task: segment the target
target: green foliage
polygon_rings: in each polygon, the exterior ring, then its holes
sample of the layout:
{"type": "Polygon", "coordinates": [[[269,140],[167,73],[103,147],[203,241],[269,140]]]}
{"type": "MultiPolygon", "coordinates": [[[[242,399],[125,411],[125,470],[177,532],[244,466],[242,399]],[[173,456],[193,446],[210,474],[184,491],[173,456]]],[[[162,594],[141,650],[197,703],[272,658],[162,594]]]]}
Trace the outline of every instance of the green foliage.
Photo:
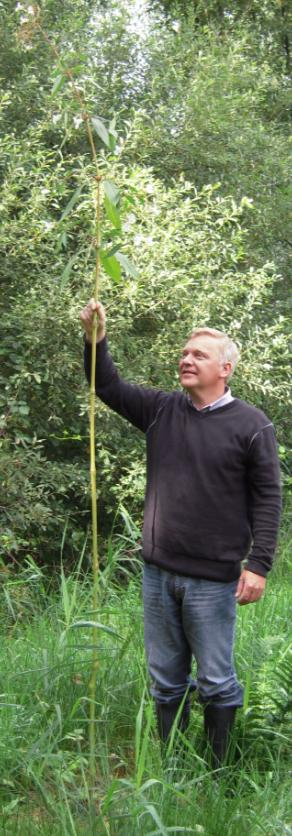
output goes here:
{"type": "Polygon", "coordinates": [[[245,25],[251,30],[258,47],[266,52],[270,58],[286,69],[288,75],[291,69],[290,47],[292,30],[292,18],[289,0],[279,0],[273,4],[266,0],[204,0],[154,0],[150,0],[150,5],[157,9],[162,9],[165,13],[167,22],[177,28],[178,20],[184,22],[187,18],[188,25],[193,28],[195,34],[199,28],[213,29],[222,35],[232,33],[245,25]],[[174,16],[179,19],[173,21],[174,16]]]}
{"type": "Polygon", "coordinates": [[[151,165],[158,177],[169,182],[182,174],[198,188],[207,183],[221,182],[225,194],[231,194],[238,200],[247,195],[254,203],[254,212],[247,224],[249,255],[255,265],[260,265],[265,258],[276,261],[285,276],[291,276],[291,239],[289,228],[291,133],[291,80],[279,72],[260,49],[255,49],[252,32],[243,27],[231,36],[221,37],[211,30],[197,31],[193,40],[185,23],[179,32],[159,30],[152,35],[149,58],[149,70],[143,106],[136,111],[125,151],[127,160],[138,159],[143,164],[151,165]],[[174,59],[175,51],[180,55],[179,66],[174,59]]]}
{"type": "MultiPolygon", "coordinates": [[[[1,39],[0,74],[3,90],[8,96],[6,108],[6,129],[16,138],[45,115],[52,104],[47,100],[52,88],[51,77],[51,56],[47,45],[36,30],[33,10],[37,10],[37,5],[26,1],[17,3],[12,0],[5,0],[1,5],[1,39]]],[[[61,5],[55,0],[47,0],[39,6],[42,23],[44,13],[46,27],[49,35],[61,48],[65,52],[71,55],[71,61],[76,52],[79,58],[90,27],[91,14],[96,5],[94,0],[64,0],[61,5]]],[[[61,89],[60,74],[59,70],[54,85],[61,89]]],[[[51,139],[53,139],[53,130],[51,130],[51,139]]]]}
{"type": "MultiPolygon", "coordinates": [[[[7,558],[21,565],[24,559],[31,556],[42,563],[59,559],[59,555],[62,533],[67,520],[68,540],[66,544],[66,554],[71,557],[79,554],[88,521],[88,511],[89,493],[87,473],[85,469],[80,469],[79,461],[71,455],[68,460],[58,461],[51,460],[44,452],[44,444],[35,438],[28,442],[16,437],[15,441],[6,439],[1,441],[1,474],[0,493],[1,515],[0,560],[7,558]]],[[[64,441],[66,445],[66,435],[64,441]]]]}

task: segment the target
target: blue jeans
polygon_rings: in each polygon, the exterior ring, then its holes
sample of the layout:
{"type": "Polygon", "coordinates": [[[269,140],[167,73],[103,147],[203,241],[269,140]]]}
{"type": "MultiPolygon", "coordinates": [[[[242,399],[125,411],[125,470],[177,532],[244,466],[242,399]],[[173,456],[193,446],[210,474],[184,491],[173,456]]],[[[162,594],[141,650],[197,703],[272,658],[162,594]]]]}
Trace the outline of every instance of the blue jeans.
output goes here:
{"type": "Polygon", "coordinates": [[[152,684],[151,692],[156,701],[163,703],[181,700],[188,690],[193,690],[197,685],[200,702],[214,704],[220,706],[243,706],[243,690],[236,678],[233,663],[233,649],[236,613],[236,603],[235,594],[237,581],[229,583],[198,579],[170,573],[154,565],[145,563],[143,582],[145,645],[147,661],[152,684]],[[192,655],[197,663],[197,684],[191,678],[192,655]]]}

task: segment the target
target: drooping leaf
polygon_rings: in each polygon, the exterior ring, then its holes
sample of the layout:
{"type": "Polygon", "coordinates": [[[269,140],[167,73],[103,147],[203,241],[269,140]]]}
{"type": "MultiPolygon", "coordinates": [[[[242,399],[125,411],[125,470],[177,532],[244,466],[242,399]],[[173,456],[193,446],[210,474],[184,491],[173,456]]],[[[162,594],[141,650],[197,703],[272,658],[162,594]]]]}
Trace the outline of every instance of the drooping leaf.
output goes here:
{"type": "Polygon", "coordinates": [[[109,132],[113,134],[115,136],[117,136],[117,133],[115,129],[116,125],[116,116],[114,116],[111,120],[109,124],[109,132]]]}
{"type": "Polygon", "coordinates": [[[109,132],[109,141],[110,149],[113,153],[115,151],[117,140],[117,134],[118,133],[114,132],[115,133],[109,132]]]}
{"type": "Polygon", "coordinates": [[[110,149],[113,153],[114,151],[116,146],[118,135],[116,129],[115,130],[116,124],[116,119],[115,115],[111,121],[110,120],[108,131],[109,133],[110,149]]]}
{"type": "Polygon", "coordinates": [[[118,206],[118,205],[120,201],[120,192],[116,185],[111,181],[105,179],[103,182],[103,187],[105,194],[109,200],[114,206],[118,206]]]}
{"type": "Polygon", "coordinates": [[[103,122],[100,118],[96,117],[92,117],[92,122],[93,126],[96,131],[96,132],[105,145],[109,148],[110,148],[110,143],[109,134],[103,122]]]}
{"type": "Polygon", "coordinates": [[[121,635],[112,628],[95,621],[91,620],[79,620],[81,621],[74,622],[71,626],[71,628],[85,627],[92,628],[96,627],[97,628],[117,638],[122,639],[121,635]]]}
{"type": "Polygon", "coordinates": [[[67,283],[70,277],[71,271],[76,257],[75,255],[71,257],[63,271],[61,275],[61,281],[60,285],[61,289],[63,289],[67,283]]]}
{"type": "Polygon", "coordinates": [[[100,257],[102,265],[104,269],[107,274],[111,278],[116,282],[120,282],[121,278],[121,269],[120,265],[115,256],[109,256],[102,251],[100,251],[100,257]]]}
{"type": "Polygon", "coordinates": [[[126,255],[125,255],[119,251],[117,251],[115,255],[115,257],[127,275],[129,275],[137,279],[139,278],[139,274],[135,266],[126,255]]]}
{"type": "Polygon", "coordinates": [[[156,833],[162,834],[160,835],[162,836],[168,836],[168,828],[165,827],[154,805],[155,804],[150,804],[149,802],[145,802],[145,807],[155,823],[157,827],[156,833]]]}
{"type": "Polygon", "coordinates": [[[51,96],[55,95],[64,85],[66,81],[67,80],[65,75],[61,74],[56,78],[51,91],[51,96]]]}
{"type": "Polygon", "coordinates": [[[121,229],[121,220],[120,215],[117,209],[114,205],[108,198],[105,194],[105,198],[104,203],[106,213],[108,218],[116,229],[121,229]]]}
{"type": "Polygon", "coordinates": [[[68,203],[63,212],[60,219],[61,221],[66,217],[67,217],[70,212],[78,200],[78,199],[80,195],[83,187],[82,185],[77,187],[68,203]]]}
{"type": "Polygon", "coordinates": [[[60,236],[57,242],[56,248],[58,253],[63,249],[64,250],[66,250],[67,246],[67,233],[64,231],[62,231],[60,236]]]}

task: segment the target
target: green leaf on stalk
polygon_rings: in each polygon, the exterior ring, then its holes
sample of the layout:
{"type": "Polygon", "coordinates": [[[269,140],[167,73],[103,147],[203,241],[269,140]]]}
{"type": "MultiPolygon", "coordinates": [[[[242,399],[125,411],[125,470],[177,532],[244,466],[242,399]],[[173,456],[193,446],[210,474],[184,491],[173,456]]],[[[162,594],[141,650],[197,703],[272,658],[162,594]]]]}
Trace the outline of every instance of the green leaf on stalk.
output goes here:
{"type": "Polygon", "coordinates": [[[95,621],[91,620],[81,620],[76,622],[71,625],[72,628],[84,627],[93,628],[97,628],[117,638],[122,639],[121,635],[112,628],[95,621]]]}
{"type": "Polygon", "coordinates": [[[114,132],[115,133],[109,132],[109,141],[110,149],[113,153],[115,150],[117,139],[117,134],[118,133],[114,132]]]}
{"type": "Polygon", "coordinates": [[[127,256],[118,251],[117,251],[115,255],[115,257],[127,275],[129,275],[136,279],[140,278],[139,277],[139,274],[135,266],[130,260],[127,256]]]}
{"type": "Polygon", "coordinates": [[[116,122],[116,118],[114,115],[114,118],[110,121],[108,130],[109,132],[110,149],[113,153],[114,151],[116,146],[118,135],[116,129],[115,131],[116,122]]]}
{"type": "Polygon", "coordinates": [[[65,75],[62,74],[57,76],[53,85],[51,92],[51,96],[55,95],[64,85],[66,81],[67,80],[65,75]]]}
{"type": "Polygon", "coordinates": [[[115,129],[116,127],[116,118],[115,115],[111,121],[110,120],[109,127],[109,131],[113,136],[117,137],[117,133],[115,129]]]}
{"type": "Polygon", "coordinates": [[[67,235],[65,231],[63,232],[62,232],[58,241],[57,242],[57,252],[59,253],[62,249],[66,250],[67,248],[67,235]]]}
{"type": "Polygon", "coordinates": [[[92,122],[93,126],[96,131],[96,132],[105,145],[109,148],[110,148],[110,141],[109,134],[103,122],[100,118],[96,117],[92,117],[92,122]]]}
{"type": "Polygon", "coordinates": [[[81,193],[83,186],[81,185],[75,190],[70,200],[64,210],[62,214],[60,219],[61,221],[66,217],[67,217],[70,212],[76,203],[81,193]]]}
{"type": "Polygon", "coordinates": [[[107,275],[115,281],[120,283],[121,277],[121,269],[120,265],[115,256],[111,255],[110,257],[105,251],[100,250],[100,257],[102,265],[107,275]]]}
{"type": "Polygon", "coordinates": [[[108,180],[104,180],[103,182],[103,186],[104,192],[109,201],[115,206],[117,207],[120,201],[120,192],[119,190],[113,182],[108,180]]]}
{"type": "Polygon", "coordinates": [[[104,203],[106,213],[108,218],[116,229],[121,229],[121,220],[120,215],[116,207],[111,202],[105,194],[105,198],[104,203]]]}
{"type": "Polygon", "coordinates": [[[61,289],[63,289],[67,283],[70,277],[71,271],[76,257],[75,255],[71,257],[63,271],[61,275],[61,281],[60,285],[61,289]]]}

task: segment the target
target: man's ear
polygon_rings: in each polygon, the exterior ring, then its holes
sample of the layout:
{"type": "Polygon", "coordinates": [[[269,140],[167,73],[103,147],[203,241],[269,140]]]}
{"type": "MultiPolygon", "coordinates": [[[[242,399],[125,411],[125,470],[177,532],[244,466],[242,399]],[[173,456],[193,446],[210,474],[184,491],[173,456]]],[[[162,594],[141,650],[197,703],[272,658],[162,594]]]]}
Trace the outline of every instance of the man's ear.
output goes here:
{"type": "Polygon", "coordinates": [[[230,376],[232,368],[231,363],[228,361],[222,365],[222,370],[220,376],[225,379],[228,379],[229,375],[230,376]]]}

